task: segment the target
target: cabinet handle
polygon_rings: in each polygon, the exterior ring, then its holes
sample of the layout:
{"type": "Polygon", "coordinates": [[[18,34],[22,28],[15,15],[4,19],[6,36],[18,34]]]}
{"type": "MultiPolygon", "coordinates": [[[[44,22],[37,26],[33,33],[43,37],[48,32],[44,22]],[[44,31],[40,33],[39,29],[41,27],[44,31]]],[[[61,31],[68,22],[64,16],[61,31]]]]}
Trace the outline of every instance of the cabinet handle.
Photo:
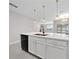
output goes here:
{"type": "Polygon", "coordinates": [[[36,43],[39,44],[45,45],[44,44],[46,43],[38,42],[36,43]]]}
{"type": "MultiPolygon", "coordinates": [[[[57,42],[53,42],[53,44],[57,44],[57,42]]],[[[52,43],[51,42],[51,44],[52,44],[52,43]]]]}
{"type": "Polygon", "coordinates": [[[53,45],[50,44],[47,44],[47,46],[49,46],[59,49],[64,49],[68,47],[64,47],[55,45],[51,44],[53,45]]]}

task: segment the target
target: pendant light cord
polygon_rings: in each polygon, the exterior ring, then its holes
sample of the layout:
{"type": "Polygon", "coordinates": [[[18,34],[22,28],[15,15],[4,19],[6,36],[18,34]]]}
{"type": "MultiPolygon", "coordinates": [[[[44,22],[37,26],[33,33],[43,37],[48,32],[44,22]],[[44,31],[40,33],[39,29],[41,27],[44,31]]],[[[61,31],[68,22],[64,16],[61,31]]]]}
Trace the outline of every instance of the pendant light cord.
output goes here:
{"type": "Polygon", "coordinates": [[[42,8],[43,6],[43,20],[45,20],[45,7],[47,6],[43,5],[42,8]]]}
{"type": "Polygon", "coordinates": [[[35,14],[36,16],[36,9],[34,9],[34,21],[36,21],[35,16],[36,18],[35,14]]]}
{"type": "Polygon", "coordinates": [[[58,0],[56,0],[56,6],[57,6],[56,10],[57,12],[56,17],[58,17],[58,0]]]}

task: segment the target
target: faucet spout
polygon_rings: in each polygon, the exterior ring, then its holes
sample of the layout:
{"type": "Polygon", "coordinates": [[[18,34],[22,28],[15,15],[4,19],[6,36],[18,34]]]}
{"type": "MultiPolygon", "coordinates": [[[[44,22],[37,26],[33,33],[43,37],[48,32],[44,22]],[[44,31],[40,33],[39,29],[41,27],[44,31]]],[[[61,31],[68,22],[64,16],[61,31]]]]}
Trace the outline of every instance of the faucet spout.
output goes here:
{"type": "Polygon", "coordinates": [[[45,33],[44,26],[43,25],[42,32],[44,36],[45,33]]]}

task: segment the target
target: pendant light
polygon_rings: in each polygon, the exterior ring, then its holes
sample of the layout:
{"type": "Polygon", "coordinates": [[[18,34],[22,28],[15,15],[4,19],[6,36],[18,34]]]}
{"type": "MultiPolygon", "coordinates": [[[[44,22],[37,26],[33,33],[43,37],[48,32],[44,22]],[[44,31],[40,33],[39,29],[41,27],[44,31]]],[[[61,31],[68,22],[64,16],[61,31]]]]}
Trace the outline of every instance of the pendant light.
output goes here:
{"type": "Polygon", "coordinates": [[[45,7],[47,6],[44,5],[42,6],[43,10],[43,20],[41,21],[45,22],[45,7]]]}
{"type": "Polygon", "coordinates": [[[68,13],[63,13],[62,6],[60,3],[60,11],[58,7],[59,5],[58,6],[59,0],[56,0],[56,10],[57,14],[56,15],[56,19],[64,19],[69,17],[68,13]]]}
{"type": "Polygon", "coordinates": [[[56,0],[56,10],[57,14],[56,12],[56,18],[58,18],[59,17],[58,12],[58,0],[56,0]]]}
{"type": "Polygon", "coordinates": [[[34,11],[34,23],[36,23],[36,9],[32,10],[34,11]]]}

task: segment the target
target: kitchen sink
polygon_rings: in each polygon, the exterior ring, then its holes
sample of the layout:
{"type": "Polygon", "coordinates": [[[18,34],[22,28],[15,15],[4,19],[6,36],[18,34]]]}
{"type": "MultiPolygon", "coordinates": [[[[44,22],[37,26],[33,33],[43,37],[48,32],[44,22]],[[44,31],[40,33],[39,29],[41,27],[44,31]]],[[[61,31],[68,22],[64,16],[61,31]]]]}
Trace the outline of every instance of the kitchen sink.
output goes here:
{"type": "Polygon", "coordinates": [[[49,34],[33,34],[36,35],[43,36],[47,36],[49,34]]]}

